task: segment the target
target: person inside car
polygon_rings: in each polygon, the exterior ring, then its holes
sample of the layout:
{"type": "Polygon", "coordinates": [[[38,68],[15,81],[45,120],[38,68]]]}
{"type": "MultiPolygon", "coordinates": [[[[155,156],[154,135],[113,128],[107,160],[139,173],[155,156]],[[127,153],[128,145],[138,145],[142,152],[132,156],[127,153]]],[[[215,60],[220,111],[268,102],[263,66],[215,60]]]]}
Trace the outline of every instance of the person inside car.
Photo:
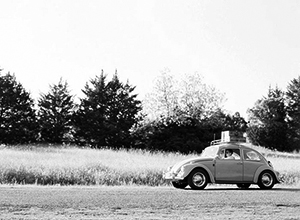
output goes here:
{"type": "Polygon", "coordinates": [[[231,149],[226,149],[225,154],[225,158],[223,159],[235,159],[235,157],[233,155],[233,150],[231,149]]]}

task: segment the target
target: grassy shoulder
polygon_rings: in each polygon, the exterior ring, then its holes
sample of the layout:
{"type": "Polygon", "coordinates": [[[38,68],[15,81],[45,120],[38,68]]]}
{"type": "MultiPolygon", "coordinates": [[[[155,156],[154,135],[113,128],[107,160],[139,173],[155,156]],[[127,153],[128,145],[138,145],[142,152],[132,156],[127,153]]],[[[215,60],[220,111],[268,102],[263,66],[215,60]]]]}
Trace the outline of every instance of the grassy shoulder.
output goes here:
{"type": "MultiPolygon", "coordinates": [[[[167,167],[181,160],[192,157],[199,156],[195,154],[185,155],[173,153],[157,152],[152,152],[140,150],[119,150],[103,149],[99,150],[86,148],[68,147],[46,147],[26,146],[6,147],[2,146],[0,149],[0,184],[26,184],[49,185],[106,185],[110,186],[123,185],[137,185],[160,186],[169,185],[169,182],[164,180],[162,176],[167,167]]],[[[300,155],[295,153],[287,156],[283,153],[277,152],[262,152],[273,164],[276,170],[279,171],[282,179],[287,185],[299,184],[300,180],[300,155]]]]}

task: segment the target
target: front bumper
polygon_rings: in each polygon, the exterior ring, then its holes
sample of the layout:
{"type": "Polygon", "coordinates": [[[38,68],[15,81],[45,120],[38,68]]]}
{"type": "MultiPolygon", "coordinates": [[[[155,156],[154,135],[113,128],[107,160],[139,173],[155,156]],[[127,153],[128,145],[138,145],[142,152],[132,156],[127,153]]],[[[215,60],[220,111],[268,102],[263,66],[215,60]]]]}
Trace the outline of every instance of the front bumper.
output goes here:
{"type": "Polygon", "coordinates": [[[183,180],[184,178],[181,174],[180,172],[177,174],[173,172],[169,171],[169,172],[164,173],[163,178],[167,180],[173,180],[171,181],[179,180],[183,180]]]}

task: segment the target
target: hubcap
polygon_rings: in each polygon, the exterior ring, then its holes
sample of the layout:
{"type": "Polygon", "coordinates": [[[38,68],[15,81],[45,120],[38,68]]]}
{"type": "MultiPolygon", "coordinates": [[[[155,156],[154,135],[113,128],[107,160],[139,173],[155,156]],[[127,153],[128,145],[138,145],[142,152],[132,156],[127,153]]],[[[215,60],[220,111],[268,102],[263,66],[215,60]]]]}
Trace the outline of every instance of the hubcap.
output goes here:
{"type": "Polygon", "coordinates": [[[195,186],[200,187],[204,184],[206,179],[204,174],[200,173],[195,173],[193,177],[193,182],[195,186]]]}
{"type": "Polygon", "coordinates": [[[264,175],[263,173],[262,180],[262,184],[267,187],[271,185],[273,181],[273,178],[271,174],[267,173],[265,173],[264,175]]]}

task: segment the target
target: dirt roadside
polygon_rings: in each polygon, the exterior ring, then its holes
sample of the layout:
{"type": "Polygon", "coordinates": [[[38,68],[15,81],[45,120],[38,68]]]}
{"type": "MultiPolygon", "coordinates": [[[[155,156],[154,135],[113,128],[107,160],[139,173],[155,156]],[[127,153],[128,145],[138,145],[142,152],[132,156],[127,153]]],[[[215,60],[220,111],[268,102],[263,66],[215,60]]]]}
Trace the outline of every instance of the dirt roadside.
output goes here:
{"type": "Polygon", "coordinates": [[[170,187],[148,187],[132,186],[110,187],[85,187],[73,186],[69,187],[51,186],[0,186],[0,219],[101,219],[289,219],[291,220],[300,219],[300,188],[291,188],[277,187],[272,190],[261,190],[255,187],[248,190],[239,190],[235,187],[220,187],[210,186],[206,189],[202,191],[184,190],[180,190],[170,187]]]}

